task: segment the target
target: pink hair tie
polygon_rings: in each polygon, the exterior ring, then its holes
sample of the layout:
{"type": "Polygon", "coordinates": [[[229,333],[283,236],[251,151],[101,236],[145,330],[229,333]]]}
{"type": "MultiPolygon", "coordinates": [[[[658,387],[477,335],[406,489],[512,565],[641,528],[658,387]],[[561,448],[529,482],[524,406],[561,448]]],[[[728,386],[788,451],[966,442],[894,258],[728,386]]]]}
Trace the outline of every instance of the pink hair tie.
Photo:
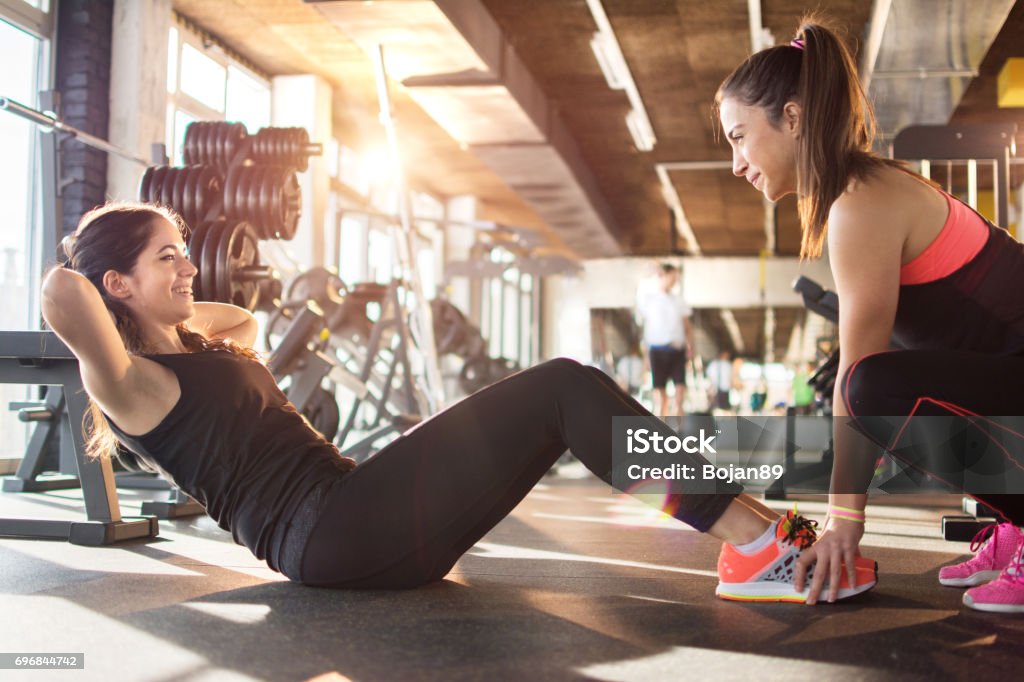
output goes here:
{"type": "Polygon", "coordinates": [[[791,46],[800,50],[804,50],[805,46],[804,39],[796,39],[790,42],[790,46],[791,46]]]}

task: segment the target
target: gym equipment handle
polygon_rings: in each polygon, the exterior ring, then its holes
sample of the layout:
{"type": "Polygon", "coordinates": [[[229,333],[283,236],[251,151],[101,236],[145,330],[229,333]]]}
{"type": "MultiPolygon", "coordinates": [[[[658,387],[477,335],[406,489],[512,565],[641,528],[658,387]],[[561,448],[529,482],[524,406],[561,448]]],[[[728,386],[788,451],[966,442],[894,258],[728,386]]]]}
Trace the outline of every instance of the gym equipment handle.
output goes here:
{"type": "Polygon", "coordinates": [[[250,265],[235,270],[231,276],[234,281],[259,281],[269,279],[272,275],[272,267],[265,265],[250,265]]]}

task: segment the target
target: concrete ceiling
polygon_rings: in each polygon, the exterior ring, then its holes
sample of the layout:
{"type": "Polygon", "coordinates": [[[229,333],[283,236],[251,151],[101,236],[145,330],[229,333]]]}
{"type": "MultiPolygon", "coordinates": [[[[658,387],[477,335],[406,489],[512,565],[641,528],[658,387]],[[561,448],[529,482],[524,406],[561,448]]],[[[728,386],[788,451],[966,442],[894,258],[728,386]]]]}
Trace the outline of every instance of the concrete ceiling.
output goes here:
{"type": "MultiPolygon", "coordinates": [[[[799,253],[799,227],[792,197],[767,210],[759,193],[724,167],[694,170],[677,165],[729,161],[728,145],[716,137],[711,105],[717,85],[752,49],[748,0],[602,0],[601,4],[641,96],[657,141],[652,151],[637,151],[625,122],[631,104],[625,91],[609,89],[589,44],[599,28],[586,0],[336,0],[324,2],[293,0],[173,0],[174,9],[270,75],[316,72],[335,87],[335,132],[353,147],[383,145],[369,45],[382,42],[392,79],[395,109],[411,185],[442,196],[473,194],[480,198],[482,218],[545,230],[583,258],[621,255],[662,255],[689,248],[707,256],[756,256],[773,242],[776,256],[799,253]],[[679,200],[694,243],[687,243],[687,230],[675,230],[656,165],[668,164],[667,178],[679,200]]],[[[977,77],[960,77],[944,91],[948,117],[957,122],[1024,120],[1020,109],[997,110],[994,80],[1007,56],[1024,56],[1024,0],[892,0],[890,11],[873,15],[874,7],[891,5],[878,0],[760,0],[761,22],[777,43],[789,41],[802,12],[821,8],[845,27],[847,41],[859,61],[873,21],[891,22],[880,37],[879,70],[935,68],[924,61],[941,52],[932,23],[913,19],[931,13],[946,16],[943,41],[963,40],[956,23],[987,24],[993,34],[962,49],[966,64],[944,64],[977,71],[977,77]],[[920,64],[904,47],[915,39],[936,49],[920,51],[920,64]],[[987,21],[970,22],[974,12],[984,10],[987,21]]],[[[922,96],[908,85],[886,76],[875,80],[891,112],[914,111],[922,96]]],[[[740,311],[735,315],[748,353],[766,347],[764,313],[740,311]]],[[[802,315],[785,310],[775,317],[776,350],[802,315]]]]}

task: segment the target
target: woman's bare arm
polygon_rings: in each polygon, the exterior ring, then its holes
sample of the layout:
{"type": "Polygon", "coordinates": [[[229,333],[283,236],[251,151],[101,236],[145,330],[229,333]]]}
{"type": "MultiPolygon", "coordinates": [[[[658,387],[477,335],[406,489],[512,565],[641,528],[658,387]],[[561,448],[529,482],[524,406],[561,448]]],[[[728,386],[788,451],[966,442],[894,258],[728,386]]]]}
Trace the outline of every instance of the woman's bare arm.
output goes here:
{"type": "Polygon", "coordinates": [[[126,388],[133,379],[133,363],[117,331],[114,321],[93,284],[79,273],[62,268],[53,270],[46,276],[42,289],[42,314],[50,328],[59,336],[78,358],[84,385],[89,394],[104,406],[125,404],[129,398],[126,388]]]}
{"type": "MultiPolygon", "coordinates": [[[[834,435],[834,457],[830,504],[863,510],[878,448],[858,432],[843,425],[849,415],[841,392],[842,380],[850,366],[862,357],[889,349],[898,300],[901,255],[908,230],[899,205],[899,196],[880,181],[845,194],[833,205],[829,218],[829,257],[839,299],[840,361],[833,401],[834,435]]],[[[802,554],[795,570],[796,589],[803,589],[808,569],[816,561],[817,567],[812,578],[807,603],[814,604],[822,592],[825,580],[829,579],[828,601],[836,601],[843,565],[854,582],[856,558],[864,529],[863,523],[831,520],[816,544],[802,554]]]]}
{"type": "Polygon", "coordinates": [[[195,302],[195,315],[186,324],[189,329],[212,339],[227,339],[249,348],[254,344],[257,334],[257,322],[254,316],[247,310],[230,304],[207,302],[195,302]]]}

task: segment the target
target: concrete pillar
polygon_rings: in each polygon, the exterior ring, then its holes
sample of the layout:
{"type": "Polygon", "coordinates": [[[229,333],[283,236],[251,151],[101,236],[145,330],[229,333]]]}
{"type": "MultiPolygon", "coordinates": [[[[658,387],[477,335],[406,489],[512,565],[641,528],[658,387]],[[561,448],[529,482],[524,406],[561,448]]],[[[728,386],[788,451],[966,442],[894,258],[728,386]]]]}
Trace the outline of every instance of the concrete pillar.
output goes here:
{"type": "MultiPolygon", "coordinates": [[[[166,87],[168,35],[172,20],[170,0],[150,0],[144,3],[133,0],[114,0],[111,70],[109,142],[148,160],[151,156],[151,144],[165,141],[167,97],[166,87]]],[[[107,177],[107,193],[110,198],[120,200],[137,200],[139,182],[145,169],[140,164],[111,155],[108,162],[107,177]]]]}
{"type": "MultiPolygon", "coordinates": [[[[278,76],[273,79],[272,122],[273,127],[303,127],[308,131],[311,142],[319,142],[326,145],[333,136],[332,125],[332,89],[325,80],[315,75],[278,76]]],[[[330,192],[329,161],[323,156],[310,157],[309,169],[298,176],[302,194],[302,212],[296,235],[289,246],[304,268],[329,264],[325,246],[325,232],[336,229],[335,216],[328,211],[328,199],[330,192]]]]}

